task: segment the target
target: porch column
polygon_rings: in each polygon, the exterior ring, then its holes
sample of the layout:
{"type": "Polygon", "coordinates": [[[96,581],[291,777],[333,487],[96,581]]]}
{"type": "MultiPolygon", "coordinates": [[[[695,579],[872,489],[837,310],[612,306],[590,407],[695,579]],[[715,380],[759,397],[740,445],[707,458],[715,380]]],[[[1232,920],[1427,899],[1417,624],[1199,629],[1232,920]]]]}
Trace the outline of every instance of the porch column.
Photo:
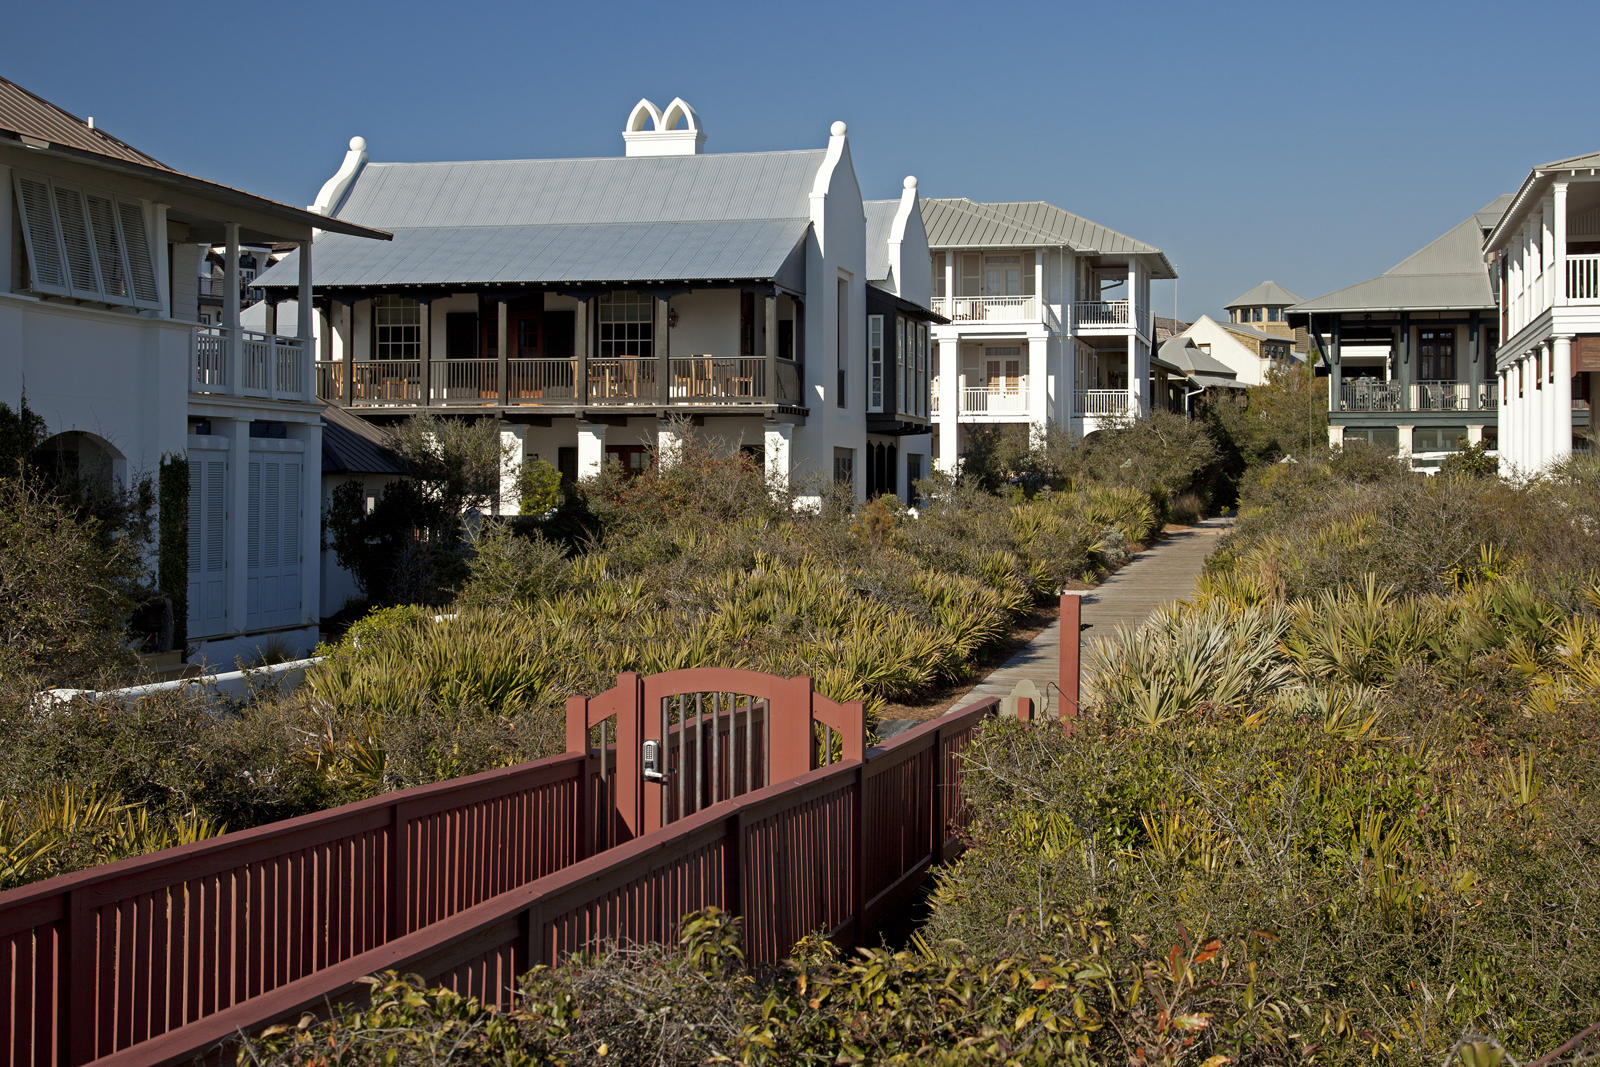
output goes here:
{"type": "Polygon", "coordinates": [[[1029,336],[1028,341],[1028,385],[1027,390],[1028,418],[1032,432],[1042,433],[1049,422],[1048,395],[1048,336],[1035,337],[1029,336]]]}
{"type": "Polygon", "coordinates": [[[959,423],[961,392],[959,376],[960,370],[959,342],[958,338],[942,338],[938,340],[939,356],[939,410],[936,422],[938,469],[953,476],[956,472],[959,458],[959,423]]]}
{"type": "Polygon", "coordinates": [[[509,458],[502,465],[499,482],[498,515],[519,515],[521,506],[520,493],[520,477],[526,461],[526,425],[502,422],[499,425],[499,440],[502,450],[509,452],[509,458]]]}
{"type": "MultiPolygon", "coordinates": [[[[157,299],[169,318],[176,318],[175,309],[172,305],[171,274],[171,245],[165,240],[156,241],[154,252],[156,257],[155,268],[157,288],[157,299]]],[[[153,207],[155,216],[153,233],[166,235],[169,205],[157,202],[153,207]]],[[[181,317],[185,322],[196,318],[197,307],[190,306],[181,317]]],[[[188,376],[192,380],[196,369],[191,365],[188,376]]]]}
{"type": "Polygon", "coordinates": [[[763,429],[764,469],[768,485],[776,489],[786,490],[790,487],[792,471],[792,447],[793,423],[767,422],[763,429]]]}
{"type": "Polygon", "coordinates": [[[498,363],[497,372],[499,403],[503,406],[509,405],[510,395],[510,388],[508,330],[508,306],[505,300],[497,299],[495,303],[496,311],[496,350],[498,363]]]}
{"type": "Polygon", "coordinates": [[[1553,340],[1550,355],[1554,380],[1550,388],[1552,413],[1550,438],[1553,448],[1549,458],[1553,461],[1562,459],[1570,454],[1572,438],[1572,335],[1557,335],[1553,340]]]}
{"type": "Polygon", "coordinates": [[[1554,306],[1566,306],[1569,301],[1567,277],[1567,209],[1568,183],[1564,180],[1557,180],[1553,187],[1553,211],[1554,217],[1553,254],[1555,277],[1554,306]]]}
{"type": "Polygon", "coordinates": [[[353,389],[354,379],[353,368],[354,356],[353,339],[354,317],[354,306],[353,302],[338,304],[339,309],[336,313],[343,327],[339,337],[339,357],[341,361],[340,371],[343,381],[340,403],[348,408],[353,402],[353,389]]]}
{"type": "Polygon", "coordinates": [[[1414,425],[1398,425],[1397,430],[1397,454],[1404,457],[1408,457],[1413,453],[1414,433],[1414,425]]]}
{"type": "Polygon", "coordinates": [[[424,406],[433,402],[432,369],[431,321],[431,305],[429,299],[421,299],[419,313],[420,323],[421,375],[421,401],[424,406]]]}
{"type": "Polygon", "coordinates": [[[662,419],[657,422],[657,441],[656,456],[657,464],[663,468],[675,465],[681,457],[685,436],[682,421],[670,419],[662,419]]]}
{"type": "Polygon", "coordinates": [[[663,339],[657,350],[657,380],[656,395],[652,398],[659,404],[670,404],[671,359],[670,298],[656,298],[653,303],[655,318],[658,328],[654,335],[663,339]]]}
{"type": "MultiPolygon", "coordinates": [[[[1140,306],[1137,296],[1137,282],[1138,276],[1137,261],[1130,257],[1127,280],[1127,291],[1129,324],[1131,332],[1136,336],[1139,332],[1139,314],[1140,306]]],[[[1130,383],[1132,379],[1132,365],[1130,361],[1130,383]]]]}
{"type": "MultiPolygon", "coordinates": [[[[1333,412],[1342,411],[1341,316],[1336,314],[1331,324],[1329,354],[1329,392],[1328,411],[1333,412]]],[[[1309,318],[1308,322],[1312,339],[1317,337],[1314,326],[1314,318],[1309,318]]]]}
{"type": "Polygon", "coordinates": [[[1551,198],[1547,196],[1541,200],[1539,210],[1539,262],[1540,272],[1536,306],[1541,309],[1552,305],[1554,298],[1553,273],[1553,235],[1551,198]]]}
{"type": "Polygon", "coordinates": [[[225,224],[225,254],[224,303],[222,323],[225,333],[227,380],[230,387],[229,392],[237,395],[244,385],[242,346],[240,330],[240,296],[238,283],[239,257],[239,225],[231,222],[225,224]]]}
{"type": "Polygon", "coordinates": [[[1473,411],[1479,409],[1478,399],[1479,385],[1483,378],[1482,353],[1481,349],[1482,339],[1479,313],[1475,311],[1469,315],[1466,376],[1464,380],[1458,365],[1456,372],[1456,381],[1464,381],[1468,387],[1466,408],[1473,411]]]}
{"type": "MultiPolygon", "coordinates": [[[[1127,341],[1127,372],[1128,416],[1136,418],[1143,414],[1140,403],[1142,384],[1139,380],[1137,365],[1137,351],[1138,341],[1136,333],[1130,332],[1127,341]]],[[[1130,316],[1132,309],[1130,301],[1130,316]]]]}
{"type": "Polygon", "coordinates": [[[1467,442],[1469,446],[1474,446],[1482,443],[1484,427],[1480,424],[1474,423],[1467,426],[1467,442]]]}
{"type": "Polygon", "coordinates": [[[949,317],[954,318],[955,276],[955,259],[956,253],[952,251],[945,251],[944,256],[944,291],[947,302],[946,307],[946,313],[949,317]]]}
{"type": "Polygon", "coordinates": [[[777,394],[776,383],[776,370],[778,323],[777,295],[774,291],[763,298],[763,354],[764,358],[763,387],[758,393],[759,400],[769,403],[774,402],[777,394]]]}
{"type": "Polygon", "coordinates": [[[1037,318],[1044,320],[1044,309],[1046,302],[1044,256],[1045,250],[1041,248],[1035,251],[1034,258],[1034,281],[1035,299],[1038,305],[1037,318]]]}
{"type": "MultiPolygon", "coordinates": [[[[312,240],[308,239],[298,244],[299,258],[297,328],[298,348],[297,365],[295,379],[298,386],[297,392],[300,399],[315,401],[314,385],[309,384],[312,355],[314,351],[313,306],[312,240]]],[[[320,457],[320,428],[317,434],[318,451],[316,455],[320,457]]],[[[316,463],[320,469],[320,458],[316,463]]]]}
{"type": "Polygon", "coordinates": [[[578,476],[580,480],[596,477],[602,472],[605,458],[605,440],[607,427],[603,424],[580,421],[577,424],[578,446],[578,476]]]}
{"type": "Polygon", "coordinates": [[[1415,406],[1410,389],[1413,379],[1410,313],[1402,312],[1400,317],[1399,336],[1396,364],[1402,410],[1414,410],[1415,406]]]}
{"type": "Polygon", "coordinates": [[[1344,426],[1330,423],[1328,430],[1328,443],[1330,447],[1338,448],[1342,448],[1344,437],[1344,426]]]}
{"type": "Polygon", "coordinates": [[[1554,393],[1550,381],[1550,346],[1546,343],[1541,343],[1536,354],[1534,365],[1538,383],[1537,408],[1533,418],[1536,449],[1537,468],[1542,469],[1549,463],[1554,442],[1553,431],[1554,415],[1552,401],[1554,393]]]}
{"type": "Polygon", "coordinates": [[[321,616],[321,468],[322,426],[320,418],[299,426],[298,436],[304,447],[301,459],[301,478],[300,497],[302,506],[300,532],[300,617],[303,624],[313,626],[319,625],[321,616]]]}

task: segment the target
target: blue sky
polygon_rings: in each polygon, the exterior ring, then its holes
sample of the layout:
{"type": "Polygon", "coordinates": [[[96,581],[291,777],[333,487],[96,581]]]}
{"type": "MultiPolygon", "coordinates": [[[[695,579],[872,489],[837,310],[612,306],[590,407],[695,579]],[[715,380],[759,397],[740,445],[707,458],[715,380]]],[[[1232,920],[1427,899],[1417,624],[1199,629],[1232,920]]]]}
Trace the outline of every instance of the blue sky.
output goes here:
{"type": "MultiPolygon", "coordinates": [[[[1268,276],[1309,298],[1384,270],[1503,191],[1512,191],[1534,163],[1600,149],[1599,93],[1583,47],[1600,35],[1600,4],[1549,0],[1537,4],[1421,3],[918,3],[339,3],[183,4],[147,2],[26,4],[11,14],[3,74],[180,169],[298,204],[308,203],[358,132],[378,161],[620,154],[624,118],[636,99],[685,97],[703,116],[710,152],[821,146],[833,119],[846,120],[865,196],[888,197],[914,172],[925,196],[1047,200],[1163,248],[1178,268],[1177,307],[1185,318],[1209,311],[1268,276]]],[[[1172,313],[1172,287],[1157,285],[1157,312],[1172,313]]]]}

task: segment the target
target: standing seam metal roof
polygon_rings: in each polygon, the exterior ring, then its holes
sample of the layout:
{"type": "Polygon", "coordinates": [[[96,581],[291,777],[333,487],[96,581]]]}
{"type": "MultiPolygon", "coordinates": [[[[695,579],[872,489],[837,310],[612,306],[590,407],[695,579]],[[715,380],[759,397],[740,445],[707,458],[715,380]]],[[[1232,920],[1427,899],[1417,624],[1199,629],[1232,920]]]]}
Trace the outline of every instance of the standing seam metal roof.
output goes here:
{"type": "Polygon", "coordinates": [[[1063,246],[1080,253],[1116,255],[1146,255],[1158,258],[1157,278],[1177,277],[1165,255],[1157,248],[1043,201],[978,203],[965,198],[923,199],[922,207],[931,249],[1063,246]]]}
{"type": "Polygon", "coordinates": [[[894,219],[900,204],[900,200],[874,200],[864,202],[866,221],[866,277],[868,281],[884,281],[888,279],[890,267],[887,246],[894,219]]]}
{"type": "Polygon", "coordinates": [[[1237,307],[1272,306],[1285,306],[1300,303],[1304,298],[1273,281],[1264,281],[1223,306],[1226,310],[1237,307]]]}
{"type": "Polygon", "coordinates": [[[81,119],[6,79],[0,77],[0,129],[45,141],[58,146],[79,150],[168,171],[173,169],[100,129],[91,127],[81,119]]]}

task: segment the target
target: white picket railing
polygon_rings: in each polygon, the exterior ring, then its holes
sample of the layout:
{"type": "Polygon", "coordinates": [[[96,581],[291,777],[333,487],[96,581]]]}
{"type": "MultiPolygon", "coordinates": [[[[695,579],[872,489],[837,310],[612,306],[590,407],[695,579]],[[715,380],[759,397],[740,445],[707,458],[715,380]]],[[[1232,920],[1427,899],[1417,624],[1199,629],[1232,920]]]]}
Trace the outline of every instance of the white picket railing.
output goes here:
{"type": "Polygon", "coordinates": [[[1567,300],[1575,302],[1600,303],[1600,254],[1567,255],[1567,300]]]}
{"type": "Polygon", "coordinates": [[[980,386],[963,389],[962,414],[985,415],[1012,414],[1025,414],[1027,410],[1027,399],[1025,387],[995,388],[980,386]]]}
{"type": "Polygon", "coordinates": [[[1073,324],[1075,330],[1093,329],[1124,328],[1131,324],[1130,302],[1126,300],[1119,301],[1078,301],[1073,304],[1073,324]]]}
{"type": "Polygon", "coordinates": [[[1136,413],[1136,398],[1125,389],[1090,389],[1076,391],[1074,395],[1074,413],[1080,416],[1122,416],[1136,413]]]}
{"type": "Polygon", "coordinates": [[[190,389],[195,392],[229,395],[252,395],[295,400],[311,400],[309,345],[300,339],[241,329],[237,339],[239,360],[238,381],[230,368],[230,351],[234,338],[225,326],[198,326],[193,335],[190,389]]]}
{"type": "Polygon", "coordinates": [[[935,298],[932,302],[932,309],[956,322],[1021,322],[1038,321],[1040,317],[1040,307],[1037,297],[1017,295],[992,296],[960,296],[935,298]]]}

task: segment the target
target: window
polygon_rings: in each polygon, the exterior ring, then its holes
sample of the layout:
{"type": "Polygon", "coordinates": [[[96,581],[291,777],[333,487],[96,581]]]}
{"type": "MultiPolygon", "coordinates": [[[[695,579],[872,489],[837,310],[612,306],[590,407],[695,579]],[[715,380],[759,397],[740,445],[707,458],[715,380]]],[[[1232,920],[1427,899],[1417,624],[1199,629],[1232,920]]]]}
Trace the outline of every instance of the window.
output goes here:
{"type": "Polygon", "coordinates": [[[478,357],[479,331],[479,318],[476,312],[458,312],[446,312],[446,350],[445,354],[447,359],[469,359],[478,357]]]}
{"type": "Polygon", "coordinates": [[[1020,372],[1020,346],[993,346],[985,349],[985,370],[987,391],[992,394],[1018,395],[1021,391],[1020,372]]]}
{"type": "Polygon", "coordinates": [[[1283,309],[1278,307],[1269,307],[1267,310],[1267,322],[1283,322],[1283,309]]]}
{"type": "Polygon", "coordinates": [[[602,358],[634,357],[647,358],[653,356],[653,337],[655,302],[649,295],[629,291],[603,294],[598,303],[598,356],[602,358]]]}
{"type": "Polygon", "coordinates": [[[879,412],[883,411],[884,333],[884,315],[870,315],[868,319],[869,391],[868,411],[879,412]]]}
{"type": "Polygon", "coordinates": [[[928,417],[929,393],[930,335],[928,324],[924,323],[918,325],[918,356],[916,384],[916,391],[912,408],[912,412],[922,417],[928,417]]]}
{"type": "Polygon", "coordinates": [[[902,316],[896,316],[896,412],[904,412],[906,408],[906,398],[908,394],[907,367],[907,320],[902,316]]]}
{"type": "Polygon", "coordinates": [[[854,449],[836,447],[834,451],[833,480],[836,486],[853,488],[854,480],[854,449]]]}
{"type": "Polygon", "coordinates": [[[14,183],[28,266],[28,289],[36,292],[152,309],[160,308],[153,253],[142,204],[97,191],[81,189],[49,179],[17,173],[14,183]]]}
{"type": "Polygon", "coordinates": [[[1253,322],[1259,322],[1263,321],[1263,309],[1258,307],[1252,309],[1251,316],[1253,322]]]}
{"type": "Polygon", "coordinates": [[[1419,381],[1456,381],[1456,374],[1454,345],[1456,332],[1450,328],[1440,329],[1421,329],[1418,335],[1419,381]]]}
{"type": "Polygon", "coordinates": [[[397,296],[378,297],[374,304],[374,359],[379,360],[418,360],[422,354],[421,304],[414,299],[397,296]]]}
{"type": "Polygon", "coordinates": [[[836,405],[841,408],[847,407],[848,342],[849,304],[849,281],[840,277],[837,281],[836,325],[836,405]]]}

